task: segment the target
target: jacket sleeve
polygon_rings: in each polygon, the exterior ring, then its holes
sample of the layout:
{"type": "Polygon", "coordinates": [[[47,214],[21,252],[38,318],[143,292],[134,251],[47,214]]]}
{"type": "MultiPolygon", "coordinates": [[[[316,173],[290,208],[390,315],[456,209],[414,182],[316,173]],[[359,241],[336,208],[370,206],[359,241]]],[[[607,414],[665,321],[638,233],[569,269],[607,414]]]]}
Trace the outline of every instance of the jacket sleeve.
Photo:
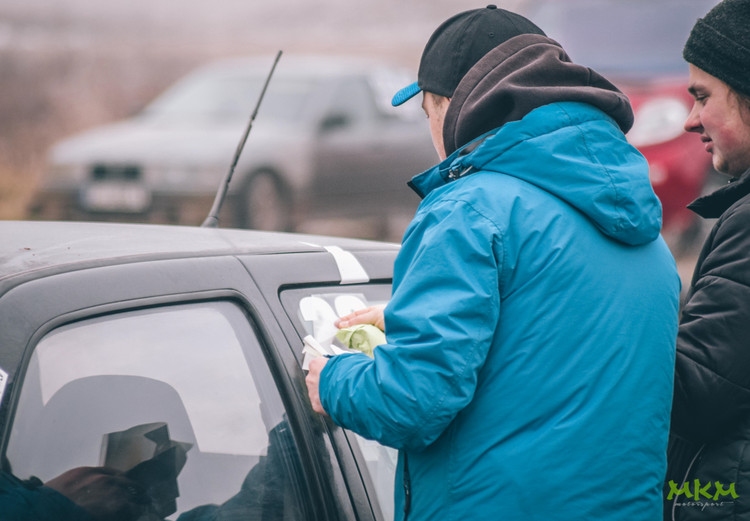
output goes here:
{"type": "Polygon", "coordinates": [[[750,205],[744,204],[727,211],[717,224],[708,240],[708,252],[695,275],[692,288],[684,307],[678,335],[672,425],[672,433],[695,443],[711,442],[750,413],[750,226],[750,205]]]}
{"type": "Polygon", "coordinates": [[[498,259],[502,258],[500,236],[495,225],[477,212],[468,203],[450,200],[433,206],[427,215],[419,215],[408,231],[394,269],[394,293],[385,313],[386,344],[374,349],[374,360],[362,355],[344,355],[332,358],[326,365],[321,375],[320,389],[323,406],[336,423],[387,446],[414,450],[424,448],[438,438],[459,411],[471,401],[477,384],[477,378],[493,339],[500,308],[498,259]]]}

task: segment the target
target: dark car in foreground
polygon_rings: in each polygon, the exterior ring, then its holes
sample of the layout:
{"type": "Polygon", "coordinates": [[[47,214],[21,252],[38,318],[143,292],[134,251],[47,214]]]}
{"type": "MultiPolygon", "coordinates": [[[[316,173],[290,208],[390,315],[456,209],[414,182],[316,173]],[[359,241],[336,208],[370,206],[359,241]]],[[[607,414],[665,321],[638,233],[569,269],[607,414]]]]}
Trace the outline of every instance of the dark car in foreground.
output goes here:
{"type": "Polygon", "coordinates": [[[630,98],[635,114],[634,126],[627,135],[629,141],[641,151],[649,162],[651,182],[663,205],[663,234],[675,251],[690,246],[700,225],[700,220],[686,208],[687,204],[700,195],[709,183],[714,181],[710,155],[706,153],[698,135],[684,132],[683,126],[693,102],[687,90],[688,67],[682,56],[682,49],[694,23],[717,4],[719,0],[526,0],[522,11],[543,28],[548,35],[561,43],[573,60],[596,70],[612,81],[630,98]]]}
{"type": "MultiPolygon", "coordinates": [[[[387,220],[395,214],[413,214],[419,200],[406,186],[407,180],[436,162],[434,149],[418,105],[400,111],[390,106],[390,97],[410,77],[397,67],[378,61],[350,57],[283,55],[277,64],[236,168],[222,221],[223,225],[268,230],[297,230],[309,219],[360,218],[387,220]]],[[[197,225],[203,220],[223,176],[227,173],[274,61],[271,56],[226,58],[199,68],[177,82],[134,117],[95,128],[67,138],[52,146],[46,171],[42,175],[29,213],[34,219],[127,221],[197,225]]]]}
{"type": "Polygon", "coordinates": [[[332,326],[331,317],[389,299],[393,262],[399,246],[386,243],[306,235],[205,228],[128,224],[0,221],[0,513],[44,508],[28,498],[60,498],[41,485],[93,469],[112,468],[139,484],[126,489],[148,505],[148,515],[136,519],[210,519],[219,511],[227,519],[383,520],[391,518],[395,452],[334,426],[330,420],[312,412],[305,391],[302,348],[304,336],[324,337],[332,326]]]}

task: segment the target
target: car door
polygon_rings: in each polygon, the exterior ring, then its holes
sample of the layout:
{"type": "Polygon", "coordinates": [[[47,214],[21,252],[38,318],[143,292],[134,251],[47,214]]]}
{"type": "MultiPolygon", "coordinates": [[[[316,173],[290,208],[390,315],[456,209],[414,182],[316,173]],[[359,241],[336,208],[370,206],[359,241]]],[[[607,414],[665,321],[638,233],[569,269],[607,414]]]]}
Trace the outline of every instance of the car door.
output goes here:
{"type": "MultiPolygon", "coordinates": [[[[241,259],[251,273],[264,273],[264,277],[256,281],[285,336],[289,345],[298,347],[292,351],[301,367],[305,359],[302,350],[304,337],[310,335],[321,341],[329,340],[333,332],[332,322],[337,317],[366,306],[387,304],[391,294],[392,268],[397,250],[378,250],[350,252],[332,246],[327,253],[305,254],[302,262],[300,254],[290,254],[273,258],[266,256],[249,256],[241,259]],[[305,270],[298,270],[304,264],[305,270]]],[[[357,506],[357,512],[368,511],[377,519],[394,519],[393,493],[397,459],[397,451],[338,427],[328,417],[316,416],[335,446],[342,472],[346,478],[350,495],[357,506]]]]}
{"type": "MultiPolygon", "coordinates": [[[[253,280],[271,281],[263,271],[231,256],[151,261],[73,270],[20,283],[0,297],[0,368],[5,395],[0,397],[0,417],[3,422],[0,506],[7,513],[32,499],[35,510],[60,508],[60,503],[49,503],[43,482],[67,491],[76,503],[104,509],[110,494],[122,503],[137,501],[148,506],[139,515],[122,519],[190,521],[208,519],[373,519],[378,507],[372,507],[354,454],[343,435],[310,410],[304,391],[304,379],[286,317],[281,322],[253,280]],[[98,478],[101,467],[114,468],[138,486],[100,488],[95,499],[82,497],[81,476],[98,478]]],[[[339,281],[330,255],[315,254],[325,268],[322,281],[339,281]]],[[[304,273],[303,281],[315,277],[315,263],[294,264],[287,274],[304,273]]],[[[263,255],[270,274],[286,267],[272,261],[277,255],[263,255]]]]}

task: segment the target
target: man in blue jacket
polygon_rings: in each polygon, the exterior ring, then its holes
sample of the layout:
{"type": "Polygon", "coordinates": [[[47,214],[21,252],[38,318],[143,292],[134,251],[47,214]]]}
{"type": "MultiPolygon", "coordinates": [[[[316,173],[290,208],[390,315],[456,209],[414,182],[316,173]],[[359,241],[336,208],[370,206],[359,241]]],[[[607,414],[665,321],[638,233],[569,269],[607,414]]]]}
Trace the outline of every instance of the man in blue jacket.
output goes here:
{"type": "Polygon", "coordinates": [[[440,163],[410,182],[424,199],[407,231],[395,266],[392,298],[384,313],[387,343],[376,348],[373,359],[360,354],[313,360],[307,382],[314,409],[329,414],[336,424],[400,450],[395,489],[398,519],[421,520],[659,520],[669,423],[680,284],[674,261],[660,235],[661,207],[649,183],[647,162],[624,138],[634,119],[628,99],[597,72],[571,62],[562,48],[527,19],[492,5],[458,14],[442,24],[430,38],[422,55],[417,82],[403,89],[393,98],[396,106],[421,92],[440,163]]]}

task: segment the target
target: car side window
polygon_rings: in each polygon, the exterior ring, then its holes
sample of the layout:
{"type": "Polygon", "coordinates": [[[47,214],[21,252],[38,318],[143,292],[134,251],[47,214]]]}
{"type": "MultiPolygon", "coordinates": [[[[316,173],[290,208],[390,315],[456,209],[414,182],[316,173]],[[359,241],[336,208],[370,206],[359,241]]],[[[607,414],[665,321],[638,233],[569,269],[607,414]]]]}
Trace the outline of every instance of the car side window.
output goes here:
{"type": "MultiPolygon", "coordinates": [[[[337,330],[333,324],[336,318],[372,305],[385,305],[390,297],[390,285],[380,285],[373,284],[365,286],[350,286],[338,288],[317,288],[288,290],[282,293],[282,302],[288,315],[296,326],[301,337],[309,335],[324,343],[340,343],[334,338],[337,330]]],[[[371,440],[366,439],[350,431],[346,431],[349,438],[353,440],[359,450],[361,466],[359,470],[375,497],[377,505],[380,509],[383,519],[393,519],[394,513],[393,491],[397,459],[397,451],[371,440]]]]}
{"type": "Polygon", "coordinates": [[[361,77],[344,77],[337,86],[334,98],[336,101],[334,105],[331,109],[331,114],[344,120],[347,125],[360,125],[369,121],[377,116],[377,110],[371,89],[365,78],[361,77]]]}
{"type": "Polygon", "coordinates": [[[129,480],[122,490],[138,498],[139,521],[161,519],[195,521],[214,519],[310,519],[309,495],[299,457],[280,396],[255,331],[242,308],[231,302],[208,302],[142,309],[97,317],[62,326],[45,335],[37,345],[28,364],[5,456],[6,468],[28,488],[30,483],[50,482],[69,492],[72,499],[81,474],[103,467],[116,470],[129,480]]]}

